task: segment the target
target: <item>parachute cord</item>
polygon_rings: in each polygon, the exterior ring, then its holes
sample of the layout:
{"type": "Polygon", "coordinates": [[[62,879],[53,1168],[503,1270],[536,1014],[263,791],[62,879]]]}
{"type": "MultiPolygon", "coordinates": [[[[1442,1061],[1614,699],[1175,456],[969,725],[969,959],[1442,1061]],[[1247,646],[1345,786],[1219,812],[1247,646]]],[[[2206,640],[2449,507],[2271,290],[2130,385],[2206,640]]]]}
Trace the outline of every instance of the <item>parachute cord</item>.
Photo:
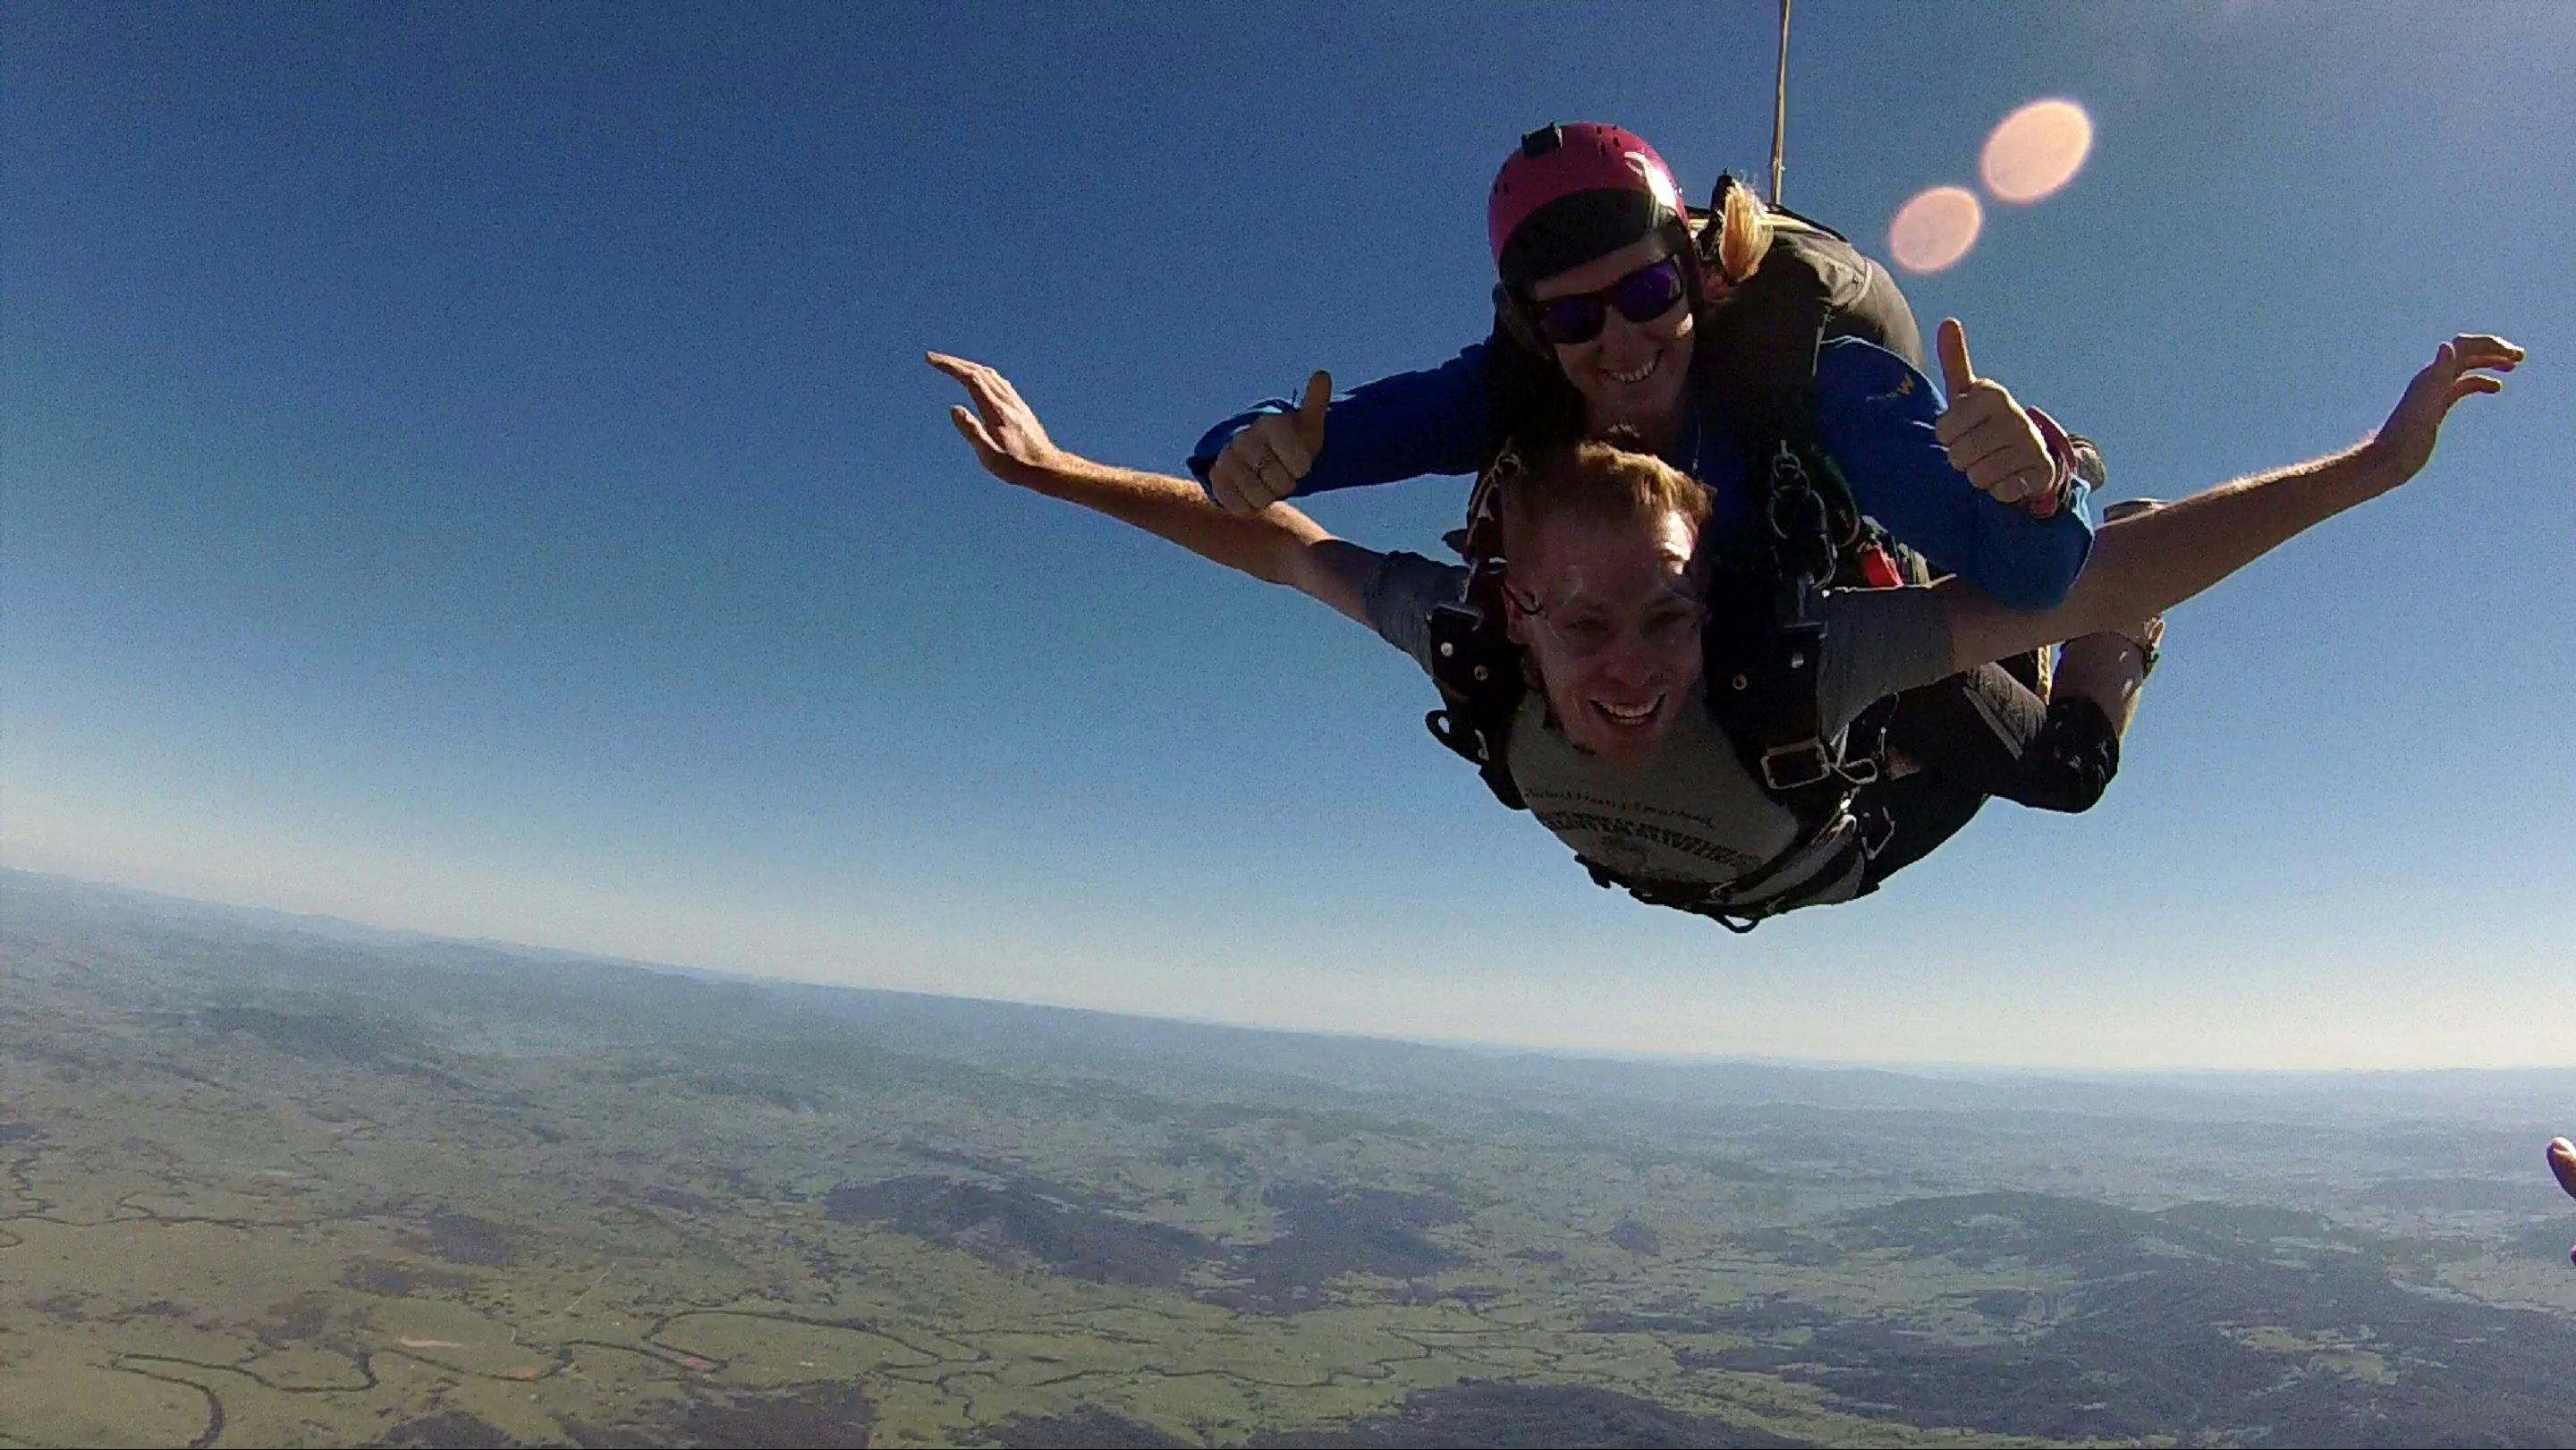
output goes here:
{"type": "Polygon", "coordinates": [[[1775,206],[1781,205],[1783,182],[1786,92],[1791,0],[1780,0],[1779,44],[1773,137],[1772,141],[1770,203],[1775,206]]]}

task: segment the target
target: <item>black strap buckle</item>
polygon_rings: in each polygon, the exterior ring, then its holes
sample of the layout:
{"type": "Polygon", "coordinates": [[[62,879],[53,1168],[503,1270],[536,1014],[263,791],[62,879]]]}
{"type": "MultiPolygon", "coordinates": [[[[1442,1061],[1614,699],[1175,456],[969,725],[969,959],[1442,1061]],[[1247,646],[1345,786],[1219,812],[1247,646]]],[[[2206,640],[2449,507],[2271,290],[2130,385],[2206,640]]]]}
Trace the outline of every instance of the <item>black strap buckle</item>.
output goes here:
{"type": "Polygon", "coordinates": [[[1895,826],[1892,814],[1881,805],[1875,808],[1856,812],[1854,817],[1861,849],[1866,858],[1874,860],[1893,838],[1895,826]]]}
{"type": "Polygon", "coordinates": [[[1491,762],[1491,749],[1484,732],[1461,722],[1451,710],[1442,709],[1429,712],[1425,718],[1426,725],[1435,738],[1454,751],[1481,765],[1491,762]]]}
{"type": "Polygon", "coordinates": [[[1765,784],[1774,791],[1792,790],[1820,783],[1836,772],[1836,760],[1821,741],[1811,739],[1768,747],[1760,756],[1760,768],[1765,784]]]}
{"type": "Polygon", "coordinates": [[[1828,534],[1829,528],[1824,501],[1789,442],[1782,440],[1771,463],[1766,519],[1776,538],[1803,541],[1810,536],[1828,534]]]}
{"type": "Polygon", "coordinates": [[[1817,587],[1831,580],[1837,556],[1829,505],[1783,443],[1781,460],[1775,461],[1773,479],[1765,506],[1765,520],[1774,537],[1773,554],[1784,578],[1817,587]]]}

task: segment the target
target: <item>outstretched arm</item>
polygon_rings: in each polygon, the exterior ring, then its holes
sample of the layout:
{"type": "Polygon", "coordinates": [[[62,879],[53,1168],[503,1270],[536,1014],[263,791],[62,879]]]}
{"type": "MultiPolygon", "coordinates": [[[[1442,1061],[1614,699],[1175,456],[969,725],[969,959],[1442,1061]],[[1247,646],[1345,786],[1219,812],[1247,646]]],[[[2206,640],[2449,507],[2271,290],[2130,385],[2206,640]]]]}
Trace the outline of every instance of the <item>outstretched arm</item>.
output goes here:
{"type": "Polygon", "coordinates": [[[2089,564],[2064,604],[2041,613],[2015,613],[1955,579],[1936,587],[1952,629],[1954,668],[1968,668],[2053,642],[2131,625],[2198,594],[2307,528],[2404,484],[2427,463],[2449,408],[2470,394],[2498,392],[2502,383],[2482,371],[2511,371],[2524,351],[2496,337],[2463,335],[2441,346],[2432,362],[2417,375],[2383,428],[2363,444],[2320,460],[2231,482],[2106,527],[2100,533],[2089,564]]]}
{"type": "MultiPolygon", "coordinates": [[[[1366,627],[1369,623],[1361,591],[1382,555],[1334,537],[1297,509],[1281,502],[1249,515],[1229,513],[1212,503],[1195,482],[1096,463],[1055,446],[1010,381],[989,367],[945,354],[929,353],[929,364],[963,384],[975,407],[953,406],[950,417],[988,471],[1008,483],[1082,506],[1161,537],[1226,567],[1305,593],[1366,627]]],[[[1304,410],[1320,414],[1330,390],[1327,376],[1317,373],[1304,410]]]]}

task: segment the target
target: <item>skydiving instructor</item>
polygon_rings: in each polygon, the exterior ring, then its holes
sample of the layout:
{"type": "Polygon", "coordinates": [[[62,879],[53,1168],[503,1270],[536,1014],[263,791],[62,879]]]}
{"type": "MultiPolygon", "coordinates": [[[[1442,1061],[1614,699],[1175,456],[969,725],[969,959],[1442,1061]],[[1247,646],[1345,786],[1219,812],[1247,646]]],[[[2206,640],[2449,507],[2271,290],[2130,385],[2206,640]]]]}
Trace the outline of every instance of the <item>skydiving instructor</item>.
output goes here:
{"type": "MultiPolygon", "coordinates": [[[[1706,490],[1659,458],[1588,439],[1544,454],[1516,472],[1501,502],[1510,637],[1524,649],[1528,687],[1503,747],[1541,822],[1582,860],[1599,860],[1608,840],[1653,853],[1639,868],[1696,896],[1653,902],[1727,920],[1852,899],[1864,889],[1868,851],[1845,830],[1803,835],[1740,760],[1741,749],[1713,719],[1703,653],[1723,601],[1696,536],[1710,513],[1706,490]],[[1592,803],[1555,818],[1535,809],[1544,796],[1592,803]]],[[[2524,351],[2497,337],[2465,334],[2439,346],[2378,431],[2337,454],[2216,486],[2102,527],[2089,563],[2063,602],[2042,610],[2012,610],[1966,582],[1828,592],[1817,695],[1834,729],[1880,697],[2059,640],[2126,628],[2193,597],[2308,529],[2405,484],[2428,464],[2449,411],[2471,395],[2498,391],[2524,351]]],[[[1098,464],[1057,446],[1007,379],[988,367],[934,352],[927,361],[963,385],[973,406],[952,408],[952,421],[989,473],[1020,488],[1082,506],[1168,539],[1223,565],[1311,596],[1431,666],[1433,616],[1464,590],[1466,570],[1405,553],[1383,554],[1335,537],[1287,503],[1244,516],[1219,508],[1194,481],[1098,464]]]]}

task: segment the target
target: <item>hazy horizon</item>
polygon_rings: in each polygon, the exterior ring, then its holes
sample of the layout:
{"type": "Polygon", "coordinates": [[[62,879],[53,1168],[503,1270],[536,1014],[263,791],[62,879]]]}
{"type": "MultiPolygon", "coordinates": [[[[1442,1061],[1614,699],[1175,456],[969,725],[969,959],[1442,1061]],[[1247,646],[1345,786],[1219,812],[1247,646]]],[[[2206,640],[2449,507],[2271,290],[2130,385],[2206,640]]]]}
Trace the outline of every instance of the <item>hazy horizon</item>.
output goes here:
{"type": "Polygon", "coordinates": [[[2072,1082],[2187,1083],[2218,1080],[2284,1081],[2306,1077],[2342,1079],[2370,1076],[2423,1078],[2443,1074],[2494,1075],[2576,1073],[2576,1061],[2540,1061],[2502,1065],[2332,1068],[2242,1067],[2125,1068],[2076,1062],[1963,1061],[1938,1059],[1806,1057],[1743,1053],[1651,1052],[1605,1045],[1405,1034],[1339,1026],[1304,1026],[1117,1008],[1028,997],[988,996],[759,971],[651,954],[586,949],[565,944],[461,933],[413,924],[247,900],[228,900],[68,873],[27,870],[0,859],[0,872],[90,892],[152,900],[208,915],[244,912],[280,918],[288,928],[324,934],[321,923],[380,934],[657,970],[675,970],[730,979],[866,991],[889,991],[961,1002],[1021,1005],[1177,1024],[1469,1051],[1504,1051],[1643,1065],[1776,1067],[1825,1071],[1881,1071],[1967,1078],[2042,1074],[2072,1082]]]}

